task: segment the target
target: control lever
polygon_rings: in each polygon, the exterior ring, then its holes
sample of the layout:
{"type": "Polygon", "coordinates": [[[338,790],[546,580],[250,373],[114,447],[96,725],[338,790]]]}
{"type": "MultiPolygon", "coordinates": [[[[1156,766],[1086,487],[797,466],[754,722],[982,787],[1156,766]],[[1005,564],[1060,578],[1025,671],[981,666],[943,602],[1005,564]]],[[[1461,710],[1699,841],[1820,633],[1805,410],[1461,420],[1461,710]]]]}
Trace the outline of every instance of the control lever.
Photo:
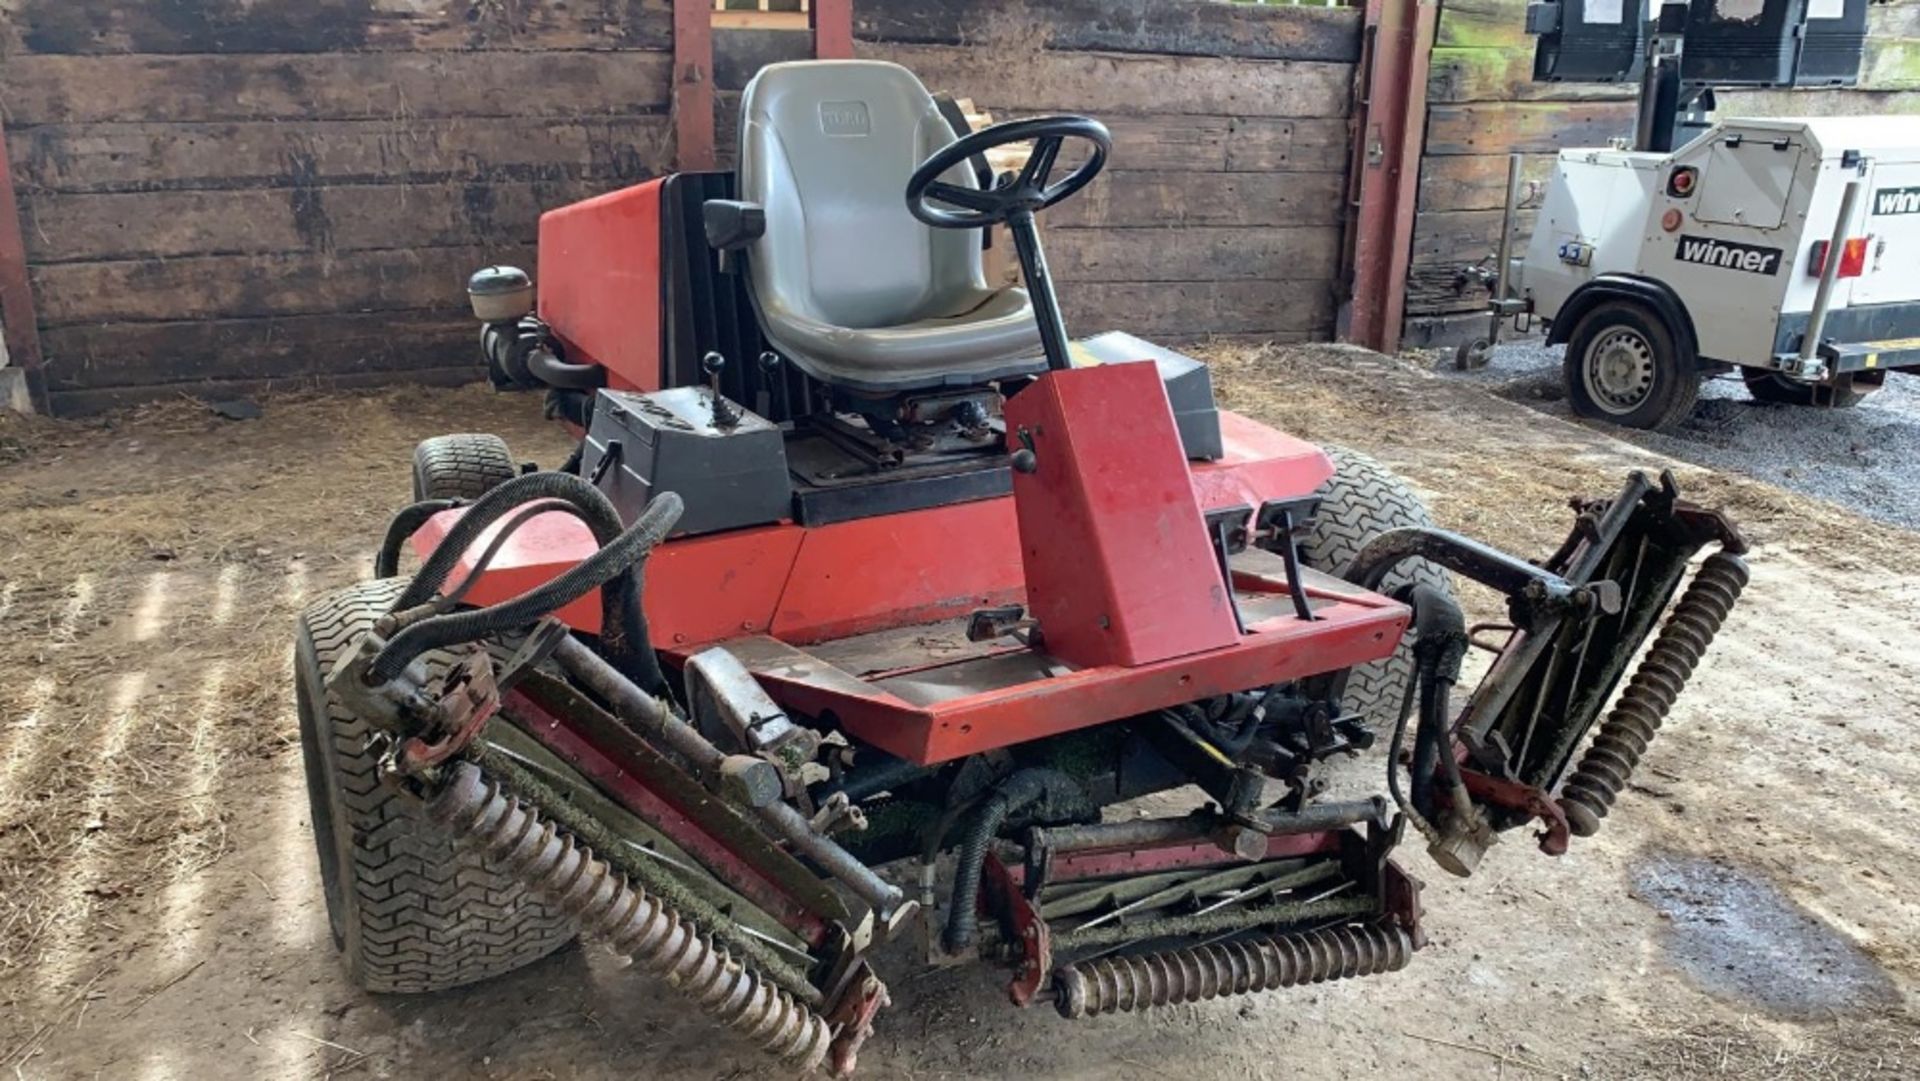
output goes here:
{"type": "Polygon", "coordinates": [[[723,355],[716,351],[710,351],[704,355],[701,365],[703,370],[709,377],[713,422],[716,427],[726,429],[736,426],[741,418],[740,414],[723,395],[721,388],[721,375],[727,363],[723,355]]]}

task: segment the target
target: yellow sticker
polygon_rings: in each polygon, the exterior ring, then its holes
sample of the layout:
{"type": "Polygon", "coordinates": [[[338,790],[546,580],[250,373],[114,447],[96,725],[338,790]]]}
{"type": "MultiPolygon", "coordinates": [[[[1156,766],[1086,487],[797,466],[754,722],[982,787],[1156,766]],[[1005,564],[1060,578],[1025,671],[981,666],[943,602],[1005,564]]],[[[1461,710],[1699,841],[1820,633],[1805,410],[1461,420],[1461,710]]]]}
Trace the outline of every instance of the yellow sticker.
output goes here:
{"type": "Polygon", "coordinates": [[[1865,367],[1871,369],[1876,367],[1878,362],[1878,353],[1871,353],[1866,356],[1865,367]]]}

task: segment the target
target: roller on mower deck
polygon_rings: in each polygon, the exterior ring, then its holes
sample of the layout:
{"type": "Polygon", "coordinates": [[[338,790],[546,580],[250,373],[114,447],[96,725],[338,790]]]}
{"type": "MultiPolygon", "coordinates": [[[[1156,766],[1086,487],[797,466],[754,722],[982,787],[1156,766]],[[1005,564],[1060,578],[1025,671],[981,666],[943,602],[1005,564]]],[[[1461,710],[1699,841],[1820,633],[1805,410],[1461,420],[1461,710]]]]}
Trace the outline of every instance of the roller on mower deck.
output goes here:
{"type": "Polygon", "coordinates": [[[1121,334],[1068,340],[1033,219],[1092,180],[1110,150],[1106,129],[1085,117],[1046,117],[960,132],[910,73],[889,63],[819,62],[768,66],[744,93],[739,173],[679,174],[545,215],[537,315],[526,275],[491,267],[471,287],[498,384],[540,388],[581,447],[560,471],[520,473],[498,440],[429,441],[415,461],[419,501],[394,518],[371,581],[320,601],[298,629],[301,719],[329,916],[351,972],[374,991],[433,991],[512,970],[585,931],[783,1061],[846,1073],[889,997],[872,952],[881,941],[917,934],[932,964],[1004,964],[1011,1000],[1079,1018],[1398,970],[1422,944],[1420,886],[1392,857],[1410,825],[1443,869],[1468,875],[1500,833],[1535,823],[1549,855],[1597,829],[1745,582],[1742,541],[1727,520],[1682,501],[1670,477],[1632,476],[1610,497],[1576,501],[1567,542],[1535,564],[1434,527],[1415,495],[1367,458],[1312,446],[1216,407],[1203,364],[1121,334]],[[1329,766],[1386,739],[1384,795],[1323,799],[1329,766]],[[982,232],[1003,223],[1016,246],[1027,289],[990,287],[981,274],[982,232]],[[1508,623],[1468,635],[1449,574],[1504,593],[1508,623]],[[1174,817],[1102,819],[1105,806],[1196,785],[1206,804],[1174,817]],[[1450,701],[1471,644],[1498,654],[1462,710],[1450,701]],[[1031,142],[1025,170],[995,178],[981,165],[989,148],[1031,142]],[[1658,633],[1616,700],[1631,659],[1658,633]],[[423,562],[398,577],[409,544],[423,562]]]}

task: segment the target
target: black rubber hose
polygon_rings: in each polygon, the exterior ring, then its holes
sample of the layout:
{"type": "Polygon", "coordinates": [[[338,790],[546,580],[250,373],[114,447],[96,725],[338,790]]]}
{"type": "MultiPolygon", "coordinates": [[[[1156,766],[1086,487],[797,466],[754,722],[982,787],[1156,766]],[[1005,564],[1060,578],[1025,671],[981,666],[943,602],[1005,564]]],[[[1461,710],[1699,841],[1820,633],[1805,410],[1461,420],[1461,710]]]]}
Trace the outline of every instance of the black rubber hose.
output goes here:
{"type": "Polygon", "coordinates": [[[684,509],[679,495],[667,491],[656,497],[634,524],[591,556],[550,581],[499,604],[422,619],[402,629],[389,640],[368,670],[375,681],[393,680],[422,652],[476,640],[526,625],[631,571],[671,530],[684,509]]]}
{"type": "Polygon", "coordinates": [[[561,498],[582,509],[582,516],[603,548],[623,530],[619,515],[605,495],[577,476],[553,472],[536,472],[501,483],[474,502],[422,566],[394,606],[394,611],[404,611],[425,603],[442,590],[455,564],[486,528],[523,503],[540,498],[561,498]]]}
{"type": "Polygon", "coordinates": [[[1395,591],[1394,598],[1412,607],[1414,675],[1419,694],[1419,715],[1411,771],[1411,802],[1422,814],[1431,817],[1436,770],[1445,767],[1451,787],[1460,786],[1458,766],[1451,753],[1448,730],[1449,689],[1457,682],[1468,643],[1464,616],[1456,601],[1443,591],[1424,584],[1412,584],[1395,591]]]}
{"type": "Polygon", "coordinates": [[[606,385],[606,369],[594,364],[577,364],[564,361],[550,349],[544,346],[536,346],[525,354],[526,367],[532,376],[552,387],[573,390],[594,390],[606,385]]]}
{"type": "MultiPolygon", "coordinates": [[[[426,603],[443,589],[454,565],[485,529],[521,504],[539,498],[561,499],[575,506],[603,549],[623,532],[620,515],[606,495],[578,476],[555,472],[537,472],[505,481],[475,502],[423,565],[392,610],[409,611],[426,603]]],[[[651,643],[641,600],[644,564],[636,563],[630,574],[617,578],[603,590],[602,644],[609,659],[626,676],[651,694],[665,697],[668,687],[651,643]]]]}
{"type": "Polygon", "coordinates": [[[460,501],[452,499],[429,499],[412,504],[398,511],[391,521],[375,560],[374,577],[383,579],[397,575],[401,547],[434,515],[460,505],[460,501]]]}
{"type": "Polygon", "coordinates": [[[1015,813],[1039,804],[1048,819],[1063,820],[1091,815],[1094,809],[1083,790],[1069,775],[1053,769],[1027,768],[1014,773],[988,797],[961,841],[944,941],[948,952],[959,952],[972,944],[977,928],[976,902],[987,850],[1006,821],[1015,813]]]}

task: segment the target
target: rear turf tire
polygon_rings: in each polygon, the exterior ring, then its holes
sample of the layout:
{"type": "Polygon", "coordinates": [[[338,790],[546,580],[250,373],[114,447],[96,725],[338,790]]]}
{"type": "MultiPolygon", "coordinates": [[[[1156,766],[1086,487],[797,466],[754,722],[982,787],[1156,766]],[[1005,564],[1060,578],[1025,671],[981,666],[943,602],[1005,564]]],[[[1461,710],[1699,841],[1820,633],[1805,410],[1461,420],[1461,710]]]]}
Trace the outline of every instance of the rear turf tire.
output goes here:
{"type": "MultiPolygon", "coordinates": [[[[331,933],[354,982],[373,992],[418,993],[447,989],[507,973],[551,953],[573,937],[571,925],[538,903],[514,880],[424,818],[418,803],[381,779],[367,741],[375,730],[326,692],[325,676],[338,658],[397,600],[405,580],[389,579],[352,586],[317,601],[299,618],[296,633],[296,697],[311,817],[331,933]]],[[[433,653],[426,659],[436,672],[452,661],[448,653],[433,653]]]]}
{"type": "Polygon", "coordinates": [[[1751,397],[1757,401],[1771,404],[1849,408],[1856,406],[1884,383],[1885,372],[1849,374],[1840,376],[1833,385],[1811,384],[1789,379],[1779,373],[1762,369],[1742,367],[1741,375],[1751,397]]]}
{"type": "Polygon", "coordinates": [[[519,475],[519,470],[504,440],[493,434],[464,433],[439,436],[422,441],[415,448],[413,459],[413,497],[416,502],[428,499],[447,499],[476,500],[496,486],[519,475]]]}
{"type": "Polygon", "coordinates": [[[1609,301],[1598,304],[1577,323],[1569,338],[1563,368],[1570,406],[1577,415],[1644,430],[1663,430],[1675,427],[1691,415],[1701,386],[1696,356],[1658,314],[1644,305],[1629,301],[1609,301]]]}
{"type": "MultiPolygon", "coordinates": [[[[1424,501],[1405,481],[1371,457],[1342,447],[1325,447],[1335,467],[1335,474],[1319,490],[1320,506],[1301,545],[1302,560],[1310,567],[1335,575],[1342,572],[1365,543],[1386,530],[1411,526],[1432,527],[1435,523],[1424,501]]],[[[1352,669],[1342,708],[1358,715],[1375,731],[1391,730],[1413,671],[1411,640],[1404,638],[1392,657],[1352,669]]],[[[1450,578],[1442,568],[1424,559],[1404,562],[1386,577],[1378,592],[1389,594],[1406,584],[1421,583],[1454,595],[1450,578]]]]}

